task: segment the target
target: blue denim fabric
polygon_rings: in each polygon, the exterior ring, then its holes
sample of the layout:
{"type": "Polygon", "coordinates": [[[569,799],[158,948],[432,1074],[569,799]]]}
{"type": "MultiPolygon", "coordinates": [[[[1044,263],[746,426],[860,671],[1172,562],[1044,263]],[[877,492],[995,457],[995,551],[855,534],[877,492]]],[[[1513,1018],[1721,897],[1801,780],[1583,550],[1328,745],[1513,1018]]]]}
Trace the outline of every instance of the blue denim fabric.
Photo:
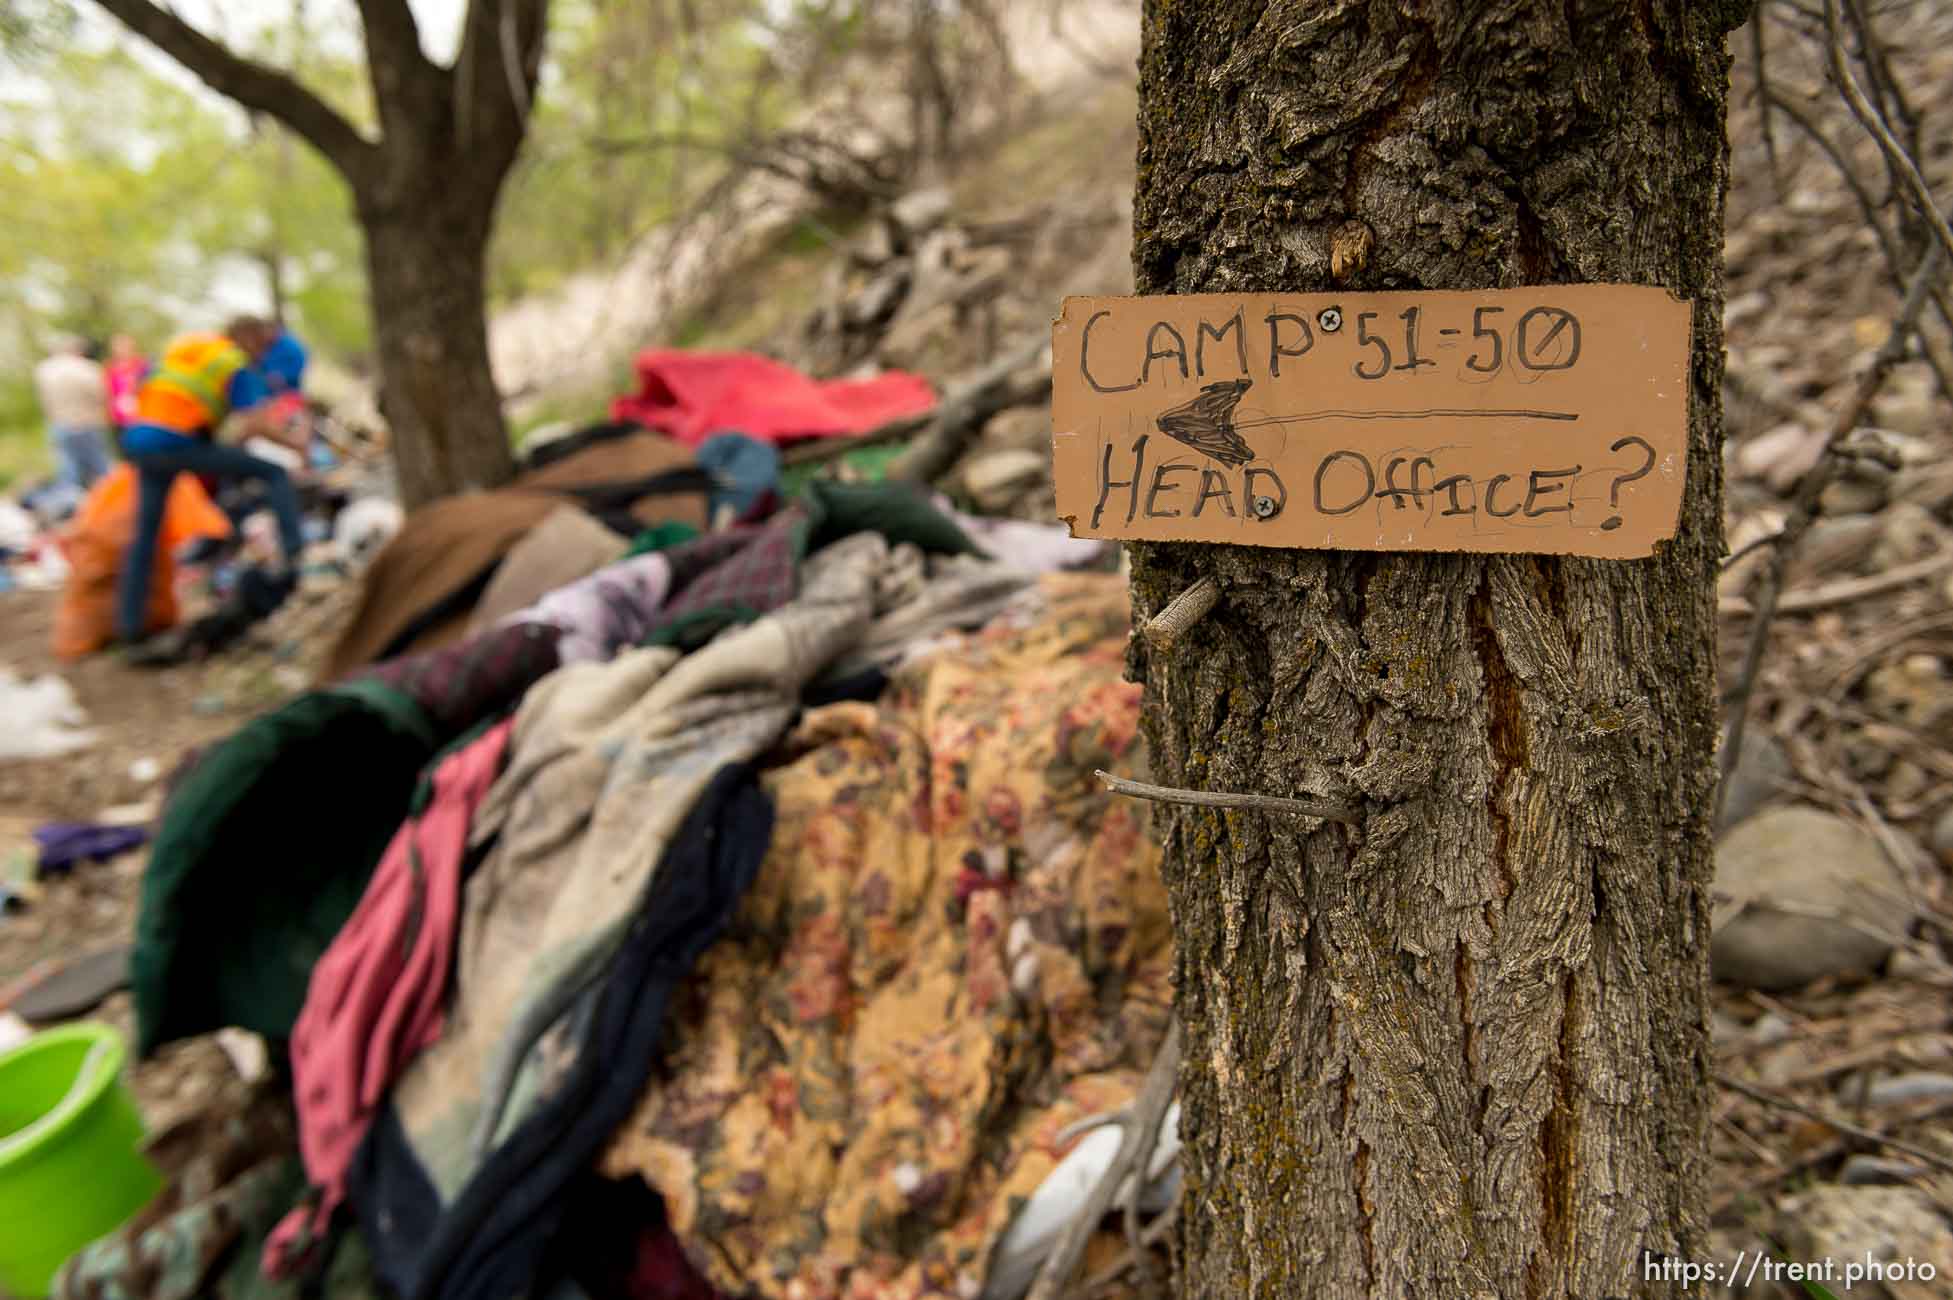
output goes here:
{"type": "Polygon", "coordinates": [[[125,642],[136,642],[145,630],[149,588],[168,491],[177,474],[185,472],[221,478],[260,481],[278,522],[281,546],[288,564],[295,568],[303,545],[301,517],[296,490],[284,469],[235,448],[211,443],[188,440],[181,446],[149,450],[132,449],[129,457],[139,476],[139,500],[136,529],[118,577],[117,632],[125,642]]]}
{"type": "Polygon", "coordinates": [[[66,426],[54,426],[49,431],[49,444],[55,460],[57,484],[83,493],[110,470],[110,458],[105,430],[101,428],[66,426]]]}

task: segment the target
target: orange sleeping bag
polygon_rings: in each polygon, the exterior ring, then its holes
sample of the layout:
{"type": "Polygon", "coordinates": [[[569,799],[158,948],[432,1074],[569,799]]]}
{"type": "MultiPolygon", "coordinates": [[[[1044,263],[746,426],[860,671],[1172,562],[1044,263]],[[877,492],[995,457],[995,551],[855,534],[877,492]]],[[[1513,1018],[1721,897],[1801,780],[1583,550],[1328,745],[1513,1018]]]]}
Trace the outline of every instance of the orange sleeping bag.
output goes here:
{"type": "MultiPolygon", "coordinates": [[[[114,639],[116,590],[123,555],[132,540],[137,512],[137,474],[129,464],[119,464],[93,487],[62,534],[61,543],[71,571],[53,621],[52,650],[60,658],[74,660],[106,646],[114,639]]],[[[177,475],[167,497],[149,590],[146,631],[151,633],[173,627],[179,618],[175,592],[175,554],[182,546],[199,537],[225,538],[232,532],[230,521],[191,473],[177,475]]]]}

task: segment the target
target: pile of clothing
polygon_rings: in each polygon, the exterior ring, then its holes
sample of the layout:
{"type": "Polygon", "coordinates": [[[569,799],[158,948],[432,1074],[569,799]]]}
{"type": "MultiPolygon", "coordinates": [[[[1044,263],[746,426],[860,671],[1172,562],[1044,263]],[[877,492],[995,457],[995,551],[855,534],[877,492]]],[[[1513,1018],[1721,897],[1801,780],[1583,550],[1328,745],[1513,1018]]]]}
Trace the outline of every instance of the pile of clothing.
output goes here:
{"type": "MultiPolygon", "coordinates": [[[[710,532],[717,539],[696,550],[672,552],[674,586],[686,581],[689,565],[711,562],[780,514],[786,490],[780,453],[768,440],[737,429],[721,429],[696,441],[652,430],[629,418],[574,429],[528,448],[521,471],[508,488],[441,499],[406,516],[363,574],[359,605],[322,667],[321,682],[340,681],[376,663],[452,645],[547,593],[645,548],[674,546],[710,532]]],[[[932,511],[997,558],[1036,569],[1084,567],[1106,554],[1102,544],[1071,538],[1063,528],[963,516],[939,496],[928,501],[932,511]]],[[[767,548],[778,580],[780,532],[767,548]]],[[[802,486],[801,493],[821,490],[818,481],[802,486]]],[[[789,408],[812,420],[804,405],[789,408]]],[[[655,373],[677,377],[669,365],[655,373]]]]}
{"type": "MultiPolygon", "coordinates": [[[[662,518],[613,556],[566,580],[552,548],[504,556],[440,647],[361,665],[249,724],[182,773],[165,808],[146,877],[131,966],[140,1052],[231,1025],[263,1035],[281,1066],[269,1104],[290,1120],[221,1170],[182,1175],[159,1207],[69,1262],[56,1295],[299,1294],[291,1288],[376,1284],[402,1296],[1006,1296],[991,1273],[998,1244],[1068,1150],[1067,1128],[1131,1100],[1164,1032],[1171,1004],[1169,924],[1146,805],[1106,795],[1093,769],[1139,774],[1138,689],[1122,679],[1128,595],[1116,576],[1064,571],[1099,547],[1002,533],[1006,563],[924,495],[906,486],[815,483],[764,517],[688,536],[662,518]]],[[[554,496],[529,531],[581,524],[554,496]]]]}

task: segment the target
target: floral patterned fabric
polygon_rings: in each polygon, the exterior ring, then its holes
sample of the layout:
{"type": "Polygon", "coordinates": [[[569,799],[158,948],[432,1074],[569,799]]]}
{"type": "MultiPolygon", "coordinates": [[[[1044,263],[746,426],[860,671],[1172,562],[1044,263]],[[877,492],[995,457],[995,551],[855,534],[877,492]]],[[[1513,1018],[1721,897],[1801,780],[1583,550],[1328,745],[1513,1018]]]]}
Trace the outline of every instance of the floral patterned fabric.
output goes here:
{"type": "Polygon", "coordinates": [[[1113,576],[1047,575],[1031,599],[953,647],[900,671],[880,704],[840,703],[807,714],[765,785],[778,808],[771,848],[727,935],[706,954],[670,1020],[670,1053],[602,1160],[608,1176],[640,1175],[665,1198],[677,1238],[722,1291],[788,1300],[886,1300],[979,1294],[993,1244],[1064,1152],[1057,1135],[1077,1119],[1122,1105],[1134,1096],[1162,1036],[1171,1002],[1169,917],[1144,803],[1105,794],[1092,770],[1129,771],[1140,755],[1137,688],[1121,680],[1128,595],[1113,576]]]}

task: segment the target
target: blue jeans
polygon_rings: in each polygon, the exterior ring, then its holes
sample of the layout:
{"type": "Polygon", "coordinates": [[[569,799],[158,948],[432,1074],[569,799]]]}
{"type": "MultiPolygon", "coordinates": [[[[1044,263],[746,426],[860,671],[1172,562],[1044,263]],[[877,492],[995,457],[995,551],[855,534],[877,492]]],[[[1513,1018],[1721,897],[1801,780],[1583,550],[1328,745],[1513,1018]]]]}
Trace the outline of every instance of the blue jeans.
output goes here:
{"type": "Polygon", "coordinates": [[[156,548],[170,486],[178,473],[192,473],[224,479],[256,480],[261,484],[278,523],[281,546],[287,562],[295,568],[303,545],[299,503],[293,484],[282,468],[233,447],[188,440],[166,450],[134,451],[128,457],[139,476],[138,508],[135,532],[118,577],[117,631],[124,642],[134,642],[143,636],[156,548]]]}
{"type": "Polygon", "coordinates": [[[58,485],[84,493],[109,471],[110,463],[105,430],[98,427],[68,426],[52,426],[49,431],[49,442],[56,466],[56,480],[58,485]]]}

